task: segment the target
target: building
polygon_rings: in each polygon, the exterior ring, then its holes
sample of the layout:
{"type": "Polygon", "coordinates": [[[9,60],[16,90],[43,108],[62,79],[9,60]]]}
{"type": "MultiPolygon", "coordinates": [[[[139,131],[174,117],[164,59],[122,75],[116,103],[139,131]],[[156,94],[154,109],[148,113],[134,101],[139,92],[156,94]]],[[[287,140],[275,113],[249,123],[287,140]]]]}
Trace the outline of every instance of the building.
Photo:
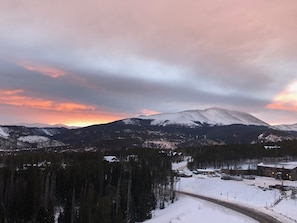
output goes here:
{"type": "Polygon", "coordinates": [[[267,145],[263,147],[267,150],[276,149],[280,149],[281,147],[277,145],[267,145]]]}
{"type": "Polygon", "coordinates": [[[284,180],[297,180],[297,162],[277,162],[279,163],[269,164],[261,163],[257,165],[258,174],[261,176],[264,176],[276,178],[280,178],[284,180]]]}

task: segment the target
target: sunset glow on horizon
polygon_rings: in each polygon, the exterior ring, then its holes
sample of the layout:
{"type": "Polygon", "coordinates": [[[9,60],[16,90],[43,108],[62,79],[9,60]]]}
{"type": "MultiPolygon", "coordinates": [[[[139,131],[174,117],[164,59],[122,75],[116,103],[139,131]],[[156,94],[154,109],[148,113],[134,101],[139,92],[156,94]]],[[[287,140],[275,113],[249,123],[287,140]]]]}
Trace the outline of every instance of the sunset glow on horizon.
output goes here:
{"type": "Polygon", "coordinates": [[[273,99],[273,103],[272,103],[266,106],[271,109],[287,110],[295,112],[297,112],[297,81],[288,86],[285,90],[281,92],[273,99]]]}
{"type": "Polygon", "coordinates": [[[105,123],[131,117],[168,112],[219,107],[247,112],[269,123],[286,124],[297,124],[297,51],[296,24],[297,2],[293,0],[282,2],[266,0],[239,1],[235,0],[182,2],[177,0],[153,0],[147,3],[135,0],[119,1],[74,1],[66,0],[58,2],[29,0],[16,2],[7,0],[1,0],[0,15],[0,125],[38,122],[48,124],[64,124],[74,126],[81,126],[105,123]]]}

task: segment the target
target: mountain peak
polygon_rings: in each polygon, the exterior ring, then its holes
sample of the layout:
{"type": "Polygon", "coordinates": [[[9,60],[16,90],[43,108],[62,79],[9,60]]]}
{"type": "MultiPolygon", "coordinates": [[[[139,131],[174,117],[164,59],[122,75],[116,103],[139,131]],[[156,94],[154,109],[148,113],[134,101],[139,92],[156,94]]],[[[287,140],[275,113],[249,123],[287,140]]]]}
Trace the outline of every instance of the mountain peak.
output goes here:
{"type": "MultiPolygon", "coordinates": [[[[180,125],[193,127],[197,127],[205,125],[217,126],[236,124],[251,125],[264,126],[268,126],[268,124],[261,120],[247,113],[225,109],[223,108],[214,107],[201,110],[188,110],[175,113],[168,113],[158,114],[147,116],[140,116],[139,119],[152,120],[151,125],[160,125],[164,126],[169,125],[180,125]]],[[[130,119],[124,121],[127,123],[132,120],[130,119]]]]}

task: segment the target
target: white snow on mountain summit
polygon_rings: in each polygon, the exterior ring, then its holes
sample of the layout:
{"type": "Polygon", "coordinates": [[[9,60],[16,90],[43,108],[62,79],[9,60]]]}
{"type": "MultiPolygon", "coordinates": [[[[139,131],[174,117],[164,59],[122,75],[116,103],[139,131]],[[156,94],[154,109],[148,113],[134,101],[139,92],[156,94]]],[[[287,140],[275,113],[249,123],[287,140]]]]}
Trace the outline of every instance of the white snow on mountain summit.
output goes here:
{"type": "MultiPolygon", "coordinates": [[[[201,126],[205,124],[214,126],[215,125],[227,125],[236,124],[251,125],[264,126],[268,126],[268,124],[264,122],[249,114],[243,112],[235,111],[219,108],[211,108],[203,110],[194,110],[184,111],[176,113],[166,113],[147,116],[140,116],[139,119],[143,119],[152,120],[151,125],[160,125],[164,126],[169,125],[181,125],[193,127],[201,126]]],[[[131,123],[131,119],[126,119],[124,123],[131,123]]]]}
{"type": "Polygon", "coordinates": [[[297,131],[297,122],[296,124],[288,125],[276,125],[272,127],[276,129],[278,129],[276,130],[289,131],[297,131]]]}

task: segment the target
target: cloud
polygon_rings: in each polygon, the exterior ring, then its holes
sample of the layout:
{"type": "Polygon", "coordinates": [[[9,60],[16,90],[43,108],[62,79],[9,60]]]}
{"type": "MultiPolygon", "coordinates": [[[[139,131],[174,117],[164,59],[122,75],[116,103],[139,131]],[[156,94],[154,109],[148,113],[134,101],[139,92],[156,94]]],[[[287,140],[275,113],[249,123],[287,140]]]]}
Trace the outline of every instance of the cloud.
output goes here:
{"type": "Polygon", "coordinates": [[[1,111],[3,112],[1,124],[7,124],[30,123],[38,122],[52,124],[59,124],[63,123],[70,126],[84,126],[109,122],[129,117],[129,114],[109,110],[108,108],[103,108],[92,105],[80,104],[72,102],[60,102],[29,96],[27,96],[25,91],[21,89],[0,89],[0,103],[1,111]]]}
{"type": "Polygon", "coordinates": [[[33,107],[26,107],[26,106],[15,108],[17,107],[0,104],[1,112],[1,125],[8,125],[24,123],[35,123],[60,124],[65,124],[69,126],[85,126],[94,124],[98,124],[110,122],[116,120],[124,119],[125,117],[129,117],[129,115],[124,113],[111,112],[107,110],[97,108],[96,110],[86,111],[78,111],[74,112],[70,111],[64,111],[42,110],[42,111],[33,107]]]}
{"type": "Polygon", "coordinates": [[[20,62],[17,64],[27,70],[37,72],[42,74],[53,78],[57,78],[65,75],[65,72],[61,70],[54,68],[46,66],[40,65],[35,65],[29,62],[20,62]]]}
{"type": "Polygon", "coordinates": [[[274,109],[292,111],[297,112],[297,81],[288,86],[285,90],[281,92],[277,95],[275,96],[273,101],[272,103],[267,105],[267,108],[274,109]]]}
{"type": "Polygon", "coordinates": [[[141,110],[141,113],[144,115],[152,115],[159,114],[159,112],[152,110],[144,108],[144,109],[141,110]]]}
{"type": "Polygon", "coordinates": [[[4,90],[0,89],[0,104],[5,105],[15,106],[30,107],[37,109],[46,110],[59,111],[74,112],[88,110],[93,110],[96,108],[93,106],[87,105],[74,103],[70,102],[57,102],[40,98],[34,97],[26,96],[24,90],[19,89],[15,90],[4,90]]]}

